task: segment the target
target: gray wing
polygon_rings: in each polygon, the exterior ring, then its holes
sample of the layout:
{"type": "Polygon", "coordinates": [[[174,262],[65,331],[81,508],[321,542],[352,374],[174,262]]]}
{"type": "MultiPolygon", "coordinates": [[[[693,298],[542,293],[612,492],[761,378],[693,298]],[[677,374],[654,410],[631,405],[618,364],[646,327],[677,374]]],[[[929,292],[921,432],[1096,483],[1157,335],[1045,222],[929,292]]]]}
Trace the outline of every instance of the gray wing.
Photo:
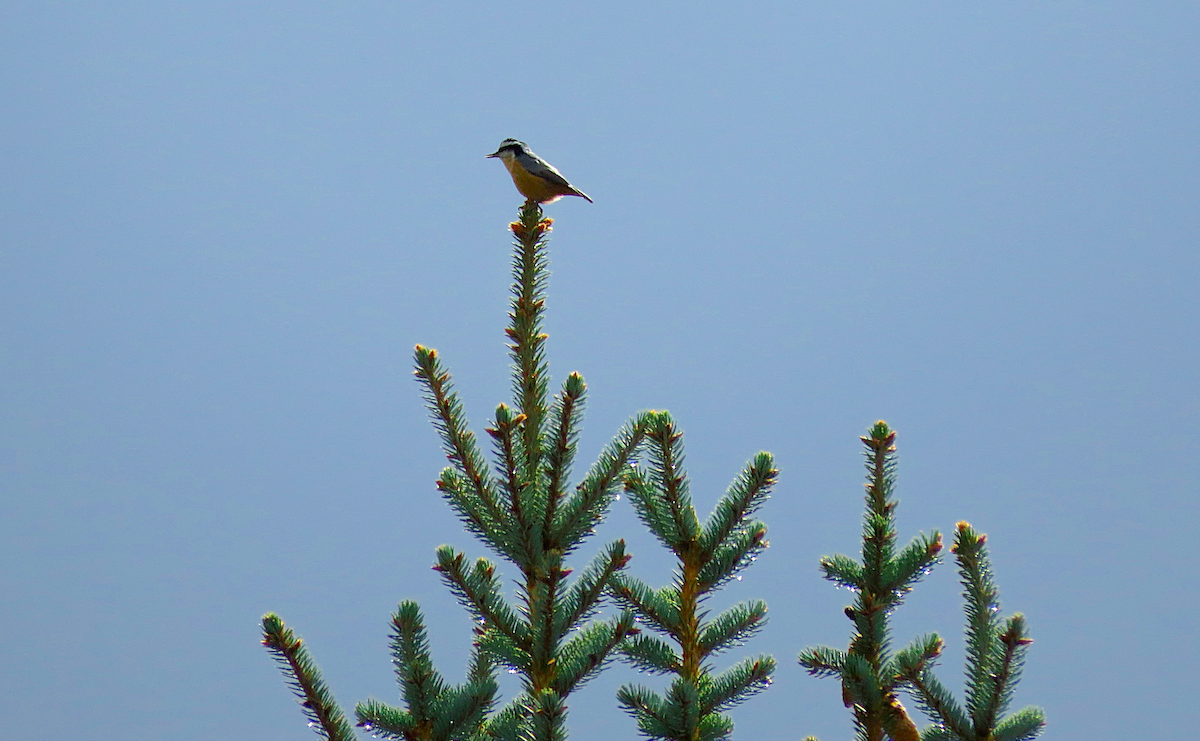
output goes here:
{"type": "Polygon", "coordinates": [[[520,163],[525,169],[531,173],[563,187],[574,188],[557,169],[536,155],[530,152],[523,152],[517,156],[520,163]]]}

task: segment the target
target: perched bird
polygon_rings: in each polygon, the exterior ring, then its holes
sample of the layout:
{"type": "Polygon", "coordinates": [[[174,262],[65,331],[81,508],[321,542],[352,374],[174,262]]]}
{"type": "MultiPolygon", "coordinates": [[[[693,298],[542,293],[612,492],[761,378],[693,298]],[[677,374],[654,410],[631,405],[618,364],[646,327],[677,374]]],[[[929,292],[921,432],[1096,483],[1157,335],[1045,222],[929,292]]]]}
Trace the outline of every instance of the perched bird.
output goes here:
{"type": "Polygon", "coordinates": [[[518,191],[528,199],[540,203],[551,203],[566,195],[578,196],[592,202],[591,198],[570,184],[557,169],[529,150],[526,144],[518,140],[510,138],[503,141],[497,151],[486,157],[501,159],[508,170],[518,191]]]}

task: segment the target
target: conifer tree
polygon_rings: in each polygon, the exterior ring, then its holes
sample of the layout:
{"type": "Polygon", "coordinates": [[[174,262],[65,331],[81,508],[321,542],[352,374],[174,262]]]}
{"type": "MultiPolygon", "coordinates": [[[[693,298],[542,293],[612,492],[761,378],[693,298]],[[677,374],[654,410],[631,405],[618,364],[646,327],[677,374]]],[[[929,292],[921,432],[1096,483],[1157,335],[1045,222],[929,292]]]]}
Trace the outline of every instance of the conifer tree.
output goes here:
{"type": "MultiPolygon", "coordinates": [[[[655,413],[637,415],[615,436],[576,487],[568,486],[587,392],[582,376],[570,373],[557,396],[550,397],[543,325],[548,264],[546,237],[552,224],[536,202],[526,201],[511,229],[516,238],[508,334],[512,367],[513,406],[499,404],[489,433],[497,462],[491,471],[463,414],[463,406],[436,351],[417,345],[414,368],[451,465],[442,472],[436,486],[472,534],[519,571],[517,604],[505,597],[495,564],[482,557],[469,564],[464,555],[448,545],[438,548],[435,570],[477,621],[475,648],[466,684],[449,689],[433,667],[419,610],[414,603],[403,603],[393,618],[393,659],[407,710],[373,700],[357,705],[358,723],[378,736],[409,741],[476,740],[562,741],[565,737],[566,697],[596,675],[625,638],[639,632],[629,611],[603,621],[591,621],[613,579],[629,560],[623,540],[612,542],[573,580],[566,560],[591,534],[606,514],[655,413]],[[503,709],[491,711],[496,690],[493,666],[499,664],[522,676],[523,692],[503,709]]],[[[300,641],[271,613],[263,619],[264,644],[276,655],[319,734],[334,741],[353,737],[300,641]]]]}
{"type": "Polygon", "coordinates": [[[625,641],[621,652],[635,667],[652,674],[676,675],[665,696],[643,686],[625,685],[618,692],[619,703],[636,719],[640,732],[649,738],[676,741],[710,741],[727,737],[733,732],[732,720],[722,712],[768,686],[776,662],[769,655],[747,659],[714,676],[710,658],[745,641],[765,625],[767,606],[761,600],[735,605],[710,620],[700,609],[704,599],[747,567],[767,545],[765,524],[750,519],[767,498],[778,473],[768,452],[758,453],[728,490],[701,527],[689,495],[689,481],[683,466],[684,455],[682,437],[668,413],[656,414],[647,431],[646,449],[650,465],[634,467],[626,477],[625,488],[640,519],[679,560],[673,584],[656,590],[624,571],[614,576],[611,589],[618,601],[634,611],[640,620],[673,641],[674,646],[656,636],[640,634],[625,641]]]}
{"type": "Polygon", "coordinates": [[[911,588],[937,563],[942,544],[940,534],[919,535],[902,551],[895,553],[895,432],[880,420],[863,439],[868,477],[861,564],[841,554],[820,560],[826,578],[857,593],[856,603],[844,611],[856,626],[848,652],[823,646],[804,650],[798,660],[814,675],[841,678],[844,704],[852,709],[859,740],[880,741],[886,736],[896,741],[1024,741],[1035,738],[1046,724],[1042,709],[1031,706],[1001,720],[1014,693],[1029,643],[1024,617],[1018,613],[1000,625],[998,595],[982,535],[965,522],[958,523],[953,552],[958,562],[967,619],[967,707],[966,712],[932,672],[945,644],[936,634],[923,635],[895,654],[890,654],[891,636],[887,618],[911,588]],[[910,693],[934,722],[920,733],[896,694],[900,689],[910,693]]]}
{"type": "MultiPolygon", "coordinates": [[[[827,647],[808,648],[800,654],[799,662],[815,675],[841,678],[843,702],[852,712],[860,741],[883,741],[885,735],[897,741],[918,741],[919,732],[896,694],[903,683],[898,673],[897,658],[889,651],[891,639],[888,618],[917,581],[935,565],[942,547],[942,538],[936,531],[929,535],[920,534],[901,550],[896,552],[895,502],[893,496],[896,472],[895,434],[884,421],[878,421],[861,440],[865,447],[867,477],[866,510],[863,529],[862,563],[841,554],[820,559],[825,578],[858,594],[854,605],[844,611],[855,627],[848,651],[827,647]]],[[[927,646],[920,639],[900,653],[906,656],[927,646]]]]}
{"type": "Polygon", "coordinates": [[[516,237],[509,336],[513,370],[514,408],[500,404],[489,432],[497,457],[496,474],[491,475],[463,417],[462,406],[435,351],[417,346],[416,374],[426,388],[426,399],[452,465],[443,471],[437,486],[470,531],[521,572],[519,603],[515,608],[503,597],[494,565],[482,558],[468,568],[463,555],[447,545],[438,549],[436,570],[482,626],[479,642],[485,652],[523,677],[524,693],[488,723],[489,733],[503,739],[529,738],[533,741],[559,741],[565,738],[566,697],[598,672],[623,639],[637,630],[631,613],[581,627],[595,612],[612,579],[628,562],[623,539],[613,542],[573,581],[566,561],[603,519],[654,414],[637,415],[608,445],[578,487],[568,488],[587,388],[581,375],[572,372],[553,401],[549,398],[543,322],[548,271],[545,236],[552,226],[537,203],[528,201],[511,227],[516,237]]]}

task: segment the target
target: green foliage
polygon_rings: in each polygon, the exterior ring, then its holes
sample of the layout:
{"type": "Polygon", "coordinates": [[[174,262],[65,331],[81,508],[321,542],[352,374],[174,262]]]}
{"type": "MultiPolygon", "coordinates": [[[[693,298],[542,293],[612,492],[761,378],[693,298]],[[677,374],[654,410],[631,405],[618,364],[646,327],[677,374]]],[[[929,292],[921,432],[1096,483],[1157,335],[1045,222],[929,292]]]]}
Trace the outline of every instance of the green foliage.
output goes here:
{"type": "Polygon", "coordinates": [[[941,650],[941,641],[931,635],[922,650],[897,657],[896,668],[898,674],[935,723],[922,734],[922,739],[952,739],[956,741],[1023,741],[1038,736],[1046,723],[1044,713],[1040,708],[1028,707],[1002,719],[1011,702],[1030,643],[1024,617],[1018,613],[1002,621],[999,615],[998,590],[993,579],[986,547],[986,535],[976,532],[967,522],[959,522],[952,550],[957,560],[964,596],[966,620],[966,708],[962,707],[932,671],[941,650]]]}
{"type": "MultiPolygon", "coordinates": [[[[403,708],[370,699],[356,706],[358,724],[378,737],[409,741],[566,741],[567,699],[618,654],[640,671],[673,678],[664,692],[627,684],[616,695],[645,737],[676,741],[718,741],[734,731],[728,711],[768,686],[776,664],[771,656],[752,656],[716,673],[712,658],[754,636],[765,625],[767,605],[760,600],[740,603],[714,616],[700,609],[705,598],[740,574],[767,546],[765,525],[752,518],[768,497],[778,475],[771,454],[761,452],[745,467],[703,523],[693,508],[681,434],[667,412],[651,411],[634,416],[612,439],[576,486],[570,485],[588,389],[581,375],[572,372],[552,397],[543,328],[548,265],[546,238],[553,222],[530,200],[510,226],[516,238],[507,338],[512,365],[512,403],[498,405],[487,431],[493,459],[490,465],[437,350],[415,347],[415,372],[449,463],[436,486],[468,531],[518,571],[516,598],[507,597],[495,563],[442,545],[433,567],[477,623],[468,675],[462,685],[450,686],[434,666],[422,614],[415,602],[402,602],[392,618],[391,652],[403,708]],[[577,575],[566,563],[606,515],[622,485],[640,520],[679,561],[673,582],[657,590],[624,571],[630,558],[621,539],[610,543],[577,575]],[[496,667],[505,666],[522,678],[522,693],[504,707],[496,708],[496,667]],[[593,619],[607,595],[626,609],[608,620],[593,619]]],[[[888,618],[918,581],[938,562],[943,541],[936,531],[898,549],[895,522],[895,433],[880,421],[864,437],[867,477],[861,560],[837,554],[820,560],[825,578],[856,593],[855,603],[844,610],[854,627],[848,650],[817,646],[801,652],[800,661],[812,675],[838,678],[862,741],[1024,741],[1037,737],[1046,722],[1041,709],[1028,707],[1006,717],[1030,641],[1022,614],[1002,620],[983,535],[960,522],[954,545],[966,601],[967,695],[962,705],[932,672],[944,643],[932,633],[893,653],[888,618]],[[897,696],[901,690],[911,693],[935,722],[920,733],[897,696]]],[[[262,619],[263,643],[275,658],[317,733],[330,741],[352,741],[354,733],[300,639],[273,613],[262,619]]]]}
{"type": "Polygon", "coordinates": [[[936,634],[922,635],[892,656],[888,617],[918,580],[936,564],[942,543],[939,534],[920,535],[897,553],[895,546],[895,434],[884,422],[877,422],[862,440],[866,448],[868,478],[861,563],[841,554],[821,559],[821,568],[826,578],[857,593],[855,604],[844,611],[856,628],[848,651],[825,647],[808,648],[799,655],[800,662],[815,676],[840,678],[844,702],[853,712],[859,739],[879,741],[886,737],[900,741],[1024,741],[1036,737],[1046,723],[1039,708],[1027,708],[1001,720],[1011,700],[1030,641],[1021,614],[1000,622],[998,596],[984,544],[987,538],[960,521],[952,549],[957,559],[964,593],[967,622],[967,700],[965,709],[933,673],[933,667],[945,644],[936,634]],[[920,733],[897,697],[897,690],[908,691],[934,722],[920,733]]]}
{"type": "Polygon", "coordinates": [[[418,605],[410,600],[401,603],[392,620],[391,650],[397,679],[407,711],[392,707],[373,699],[358,704],[356,708],[357,723],[377,736],[405,741],[446,741],[485,738],[484,714],[492,707],[497,689],[493,665],[476,645],[465,684],[450,688],[433,665],[423,619],[418,605]]]}
{"type": "Polygon", "coordinates": [[[302,707],[311,727],[323,738],[333,741],[354,741],[355,735],[338,704],[326,687],[319,670],[313,662],[302,640],[293,633],[275,613],[268,613],[262,617],[262,643],[274,657],[302,707]]]}
{"type": "MultiPolygon", "coordinates": [[[[529,201],[511,227],[516,238],[508,335],[512,366],[513,404],[500,404],[488,429],[496,462],[490,469],[438,352],[418,345],[415,350],[415,371],[450,465],[438,476],[437,487],[468,530],[520,571],[517,605],[506,597],[494,564],[483,557],[472,562],[449,545],[438,548],[435,570],[479,623],[468,681],[457,687],[448,686],[433,666],[421,614],[415,603],[404,602],[393,617],[392,652],[405,710],[369,700],[356,706],[359,724],[378,736],[413,741],[556,741],[565,738],[566,697],[597,674],[625,638],[636,633],[632,613],[589,624],[617,573],[629,562],[623,540],[609,544],[575,580],[564,559],[583,543],[603,519],[654,415],[635,416],[610,442],[576,487],[569,486],[587,392],[582,376],[569,374],[560,392],[551,399],[543,329],[548,262],[545,237],[552,226],[537,203],[529,201]],[[493,711],[496,688],[494,665],[499,663],[522,675],[524,693],[507,706],[493,711]]],[[[277,656],[319,733],[336,741],[349,741],[354,735],[302,646],[273,614],[264,618],[264,644],[277,656]]]]}
{"type": "Polygon", "coordinates": [[[848,651],[825,647],[808,648],[800,654],[799,661],[812,675],[841,678],[844,704],[852,710],[858,738],[864,741],[882,741],[885,735],[898,741],[916,741],[917,729],[896,694],[902,683],[895,666],[897,661],[910,659],[928,648],[929,639],[920,639],[892,657],[888,618],[916,582],[936,564],[942,545],[940,534],[920,535],[897,554],[894,497],[896,472],[895,433],[881,420],[861,439],[865,447],[867,477],[861,563],[845,555],[823,557],[820,564],[826,578],[856,593],[855,604],[844,611],[855,626],[848,651]]]}
{"type": "Polygon", "coordinates": [[[492,735],[504,738],[519,735],[533,741],[565,738],[566,698],[600,670],[618,645],[635,631],[631,614],[585,625],[599,607],[607,588],[629,560],[623,540],[611,543],[573,580],[565,559],[589,537],[608,511],[618,486],[654,415],[640,414],[615,436],[576,487],[568,487],[588,390],[581,375],[569,374],[560,392],[550,399],[543,325],[548,262],[545,239],[551,224],[536,203],[527,202],[511,227],[516,237],[508,333],[512,370],[513,405],[499,404],[488,432],[496,461],[491,471],[463,413],[463,406],[436,351],[418,346],[415,353],[415,374],[424,387],[426,401],[450,463],[438,479],[438,487],[469,531],[520,571],[517,605],[505,598],[493,563],[481,558],[468,566],[464,555],[447,545],[438,549],[436,571],[480,624],[478,646],[485,655],[522,675],[524,693],[486,725],[492,735]]]}
{"type": "Polygon", "coordinates": [[[739,476],[702,527],[691,503],[688,478],[684,470],[682,435],[667,412],[655,413],[646,431],[647,466],[634,468],[626,476],[625,487],[639,517],[680,562],[673,585],[656,590],[626,573],[614,574],[611,590],[618,601],[636,613],[644,623],[675,642],[675,647],[654,636],[639,635],[625,641],[620,651],[631,664],[647,673],[676,675],[664,696],[642,686],[626,685],[618,693],[619,702],[635,719],[642,734],[650,738],[690,741],[727,738],[733,731],[733,722],[724,712],[768,686],[775,662],[769,655],[747,659],[716,675],[708,659],[750,638],[766,623],[766,604],[760,601],[741,603],[706,621],[698,606],[708,595],[748,566],[767,545],[764,525],[749,518],[765,501],[777,475],[770,454],[760,453],[739,476]]]}

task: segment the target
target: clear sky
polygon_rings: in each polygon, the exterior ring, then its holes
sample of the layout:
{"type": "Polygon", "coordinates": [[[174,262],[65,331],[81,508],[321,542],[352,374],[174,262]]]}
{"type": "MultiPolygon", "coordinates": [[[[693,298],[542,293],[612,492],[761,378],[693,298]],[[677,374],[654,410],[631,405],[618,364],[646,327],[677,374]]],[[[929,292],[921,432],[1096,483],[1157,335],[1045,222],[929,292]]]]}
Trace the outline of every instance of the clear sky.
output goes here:
{"type": "MultiPolygon", "coordinates": [[[[0,593],[0,698],[6,737],[26,739],[300,739],[313,737],[257,636],[258,616],[274,609],[305,637],[340,701],[398,700],[386,650],[387,616],[401,598],[418,598],[430,619],[437,664],[456,682],[465,666],[470,623],[428,567],[441,542],[484,556],[432,487],[444,460],[408,369],[415,342],[440,349],[477,427],[509,391],[504,341],[510,222],[521,200],[499,162],[483,158],[505,137],[522,138],[596,200],[554,203],[549,359],[556,378],[579,369],[592,388],[581,457],[587,462],[634,411],[670,408],[685,430],[696,505],[705,512],[756,450],[775,452],[783,475],[765,511],[772,547],[725,598],[768,600],[769,629],[738,653],[772,652],[781,664],[773,688],[734,711],[735,739],[849,738],[850,720],[835,682],[807,677],[794,662],[804,646],[847,642],[846,595],[818,577],[818,557],[857,549],[862,495],[858,436],[879,417],[899,430],[901,539],[966,519],[988,534],[1005,611],[1024,611],[1036,641],[1014,706],[1043,705],[1055,740],[1193,736],[1198,652],[1196,422],[1200,412],[1199,12],[1193,3],[542,3],[12,3],[0,9],[0,593]]],[[[942,565],[896,614],[897,640],[936,630],[950,642],[941,677],[961,693],[962,621],[953,566],[942,565]]],[[[636,736],[612,695],[634,673],[618,665],[572,698],[573,739],[607,741],[636,736]]],[[[626,536],[636,572],[654,583],[668,578],[668,562],[621,501],[593,544],[626,536]]]]}

